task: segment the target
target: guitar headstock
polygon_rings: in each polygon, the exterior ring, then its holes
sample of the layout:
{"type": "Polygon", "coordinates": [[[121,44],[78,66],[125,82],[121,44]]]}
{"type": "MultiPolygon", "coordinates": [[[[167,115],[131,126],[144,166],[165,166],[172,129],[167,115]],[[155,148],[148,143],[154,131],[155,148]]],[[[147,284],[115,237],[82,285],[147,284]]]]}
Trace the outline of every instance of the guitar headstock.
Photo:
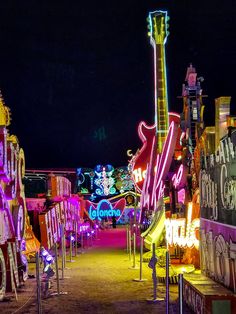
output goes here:
{"type": "Polygon", "coordinates": [[[149,33],[147,34],[151,37],[151,42],[155,42],[157,44],[165,44],[167,39],[167,37],[169,34],[168,28],[168,24],[169,16],[167,15],[167,11],[153,11],[155,12],[150,12],[148,18],[147,17],[149,33]]]}

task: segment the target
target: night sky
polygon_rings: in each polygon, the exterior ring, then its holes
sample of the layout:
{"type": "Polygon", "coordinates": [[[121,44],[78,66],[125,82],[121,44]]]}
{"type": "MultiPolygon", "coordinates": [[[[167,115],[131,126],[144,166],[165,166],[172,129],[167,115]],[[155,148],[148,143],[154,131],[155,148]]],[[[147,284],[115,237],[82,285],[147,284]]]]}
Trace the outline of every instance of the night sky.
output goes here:
{"type": "Polygon", "coordinates": [[[51,168],[93,167],[99,164],[111,164],[116,167],[128,164],[127,149],[132,149],[134,153],[141,145],[137,132],[138,123],[143,120],[151,124],[154,120],[153,79],[153,53],[147,34],[147,12],[159,9],[168,9],[170,17],[170,33],[166,47],[169,105],[171,111],[182,112],[182,100],[177,98],[181,93],[187,67],[191,61],[200,76],[204,77],[202,87],[208,98],[205,102],[205,120],[207,125],[214,125],[214,98],[221,96],[232,96],[231,113],[236,115],[236,85],[234,76],[236,72],[236,0],[196,1],[187,0],[165,1],[138,1],[131,0],[121,1],[7,1],[0,3],[0,86],[6,105],[11,108],[12,122],[9,128],[11,134],[16,134],[26,155],[26,168],[51,168]]]}

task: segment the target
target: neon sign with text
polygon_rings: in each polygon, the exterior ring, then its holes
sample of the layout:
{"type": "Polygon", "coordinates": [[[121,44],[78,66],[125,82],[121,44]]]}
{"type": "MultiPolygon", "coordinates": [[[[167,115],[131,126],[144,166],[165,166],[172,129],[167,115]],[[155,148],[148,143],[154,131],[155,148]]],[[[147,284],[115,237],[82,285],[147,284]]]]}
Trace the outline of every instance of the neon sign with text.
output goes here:
{"type": "Polygon", "coordinates": [[[98,204],[92,203],[93,202],[87,200],[86,203],[86,207],[90,218],[93,220],[97,219],[101,221],[104,218],[112,218],[114,215],[119,220],[122,215],[123,212],[126,204],[126,202],[124,198],[123,198],[118,201],[112,204],[109,200],[105,199],[101,200],[98,204]]]}
{"type": "Polygon", "coordinates": [[[186,218],[172,219],[168,218],[165,222],[166,232],[166,240],[168,245],[173,246],[188,247],[190,248],[194,246],[194,247],[198,248],[199,246],[199,240],[196,235],[197,230],[199,230],[200,224],[200,219],[196,218],[192,220],[192,203],[189,203],[187,216],[187,220],[186,222],[186,218]]]}
{"type": "Polygon", "coordinates": [[[156,142],[154,137],[151,152],[150,161],[147,166],[147,170],[144,182],[142,194],[141,199],[141,208],[145,208],[151,210],[156,210],[156,205],[158,200],[163,196],[164,192],[164,181],[168,173],[174,152],[177,135],[178,124],[172,121],[170,125],[166,139],[161,154],[156,155],[156,142]]]}

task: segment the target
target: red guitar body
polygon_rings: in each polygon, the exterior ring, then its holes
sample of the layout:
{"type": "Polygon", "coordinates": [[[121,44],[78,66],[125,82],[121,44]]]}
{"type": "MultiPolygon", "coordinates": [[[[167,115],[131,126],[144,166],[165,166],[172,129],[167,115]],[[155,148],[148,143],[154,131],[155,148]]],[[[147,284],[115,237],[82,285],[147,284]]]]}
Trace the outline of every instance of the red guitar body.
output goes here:
{"type": "MultiPolygon", "coordinates": [[[[136,154],[133,158],[132,164],[133,166],[132,173],[133,171],[135,182],[136,180],[136,186],[139,192],[141,193],[144,181],[146,169],[147,169],[147,165],[153,162],[151,159],[155,159],[157,154],[162,152],[159,152],[157,147],[158,139],[158,134],[156,134],[156,125],[151,126],[149,127],[145,122],[141,122],[138,127],[138,133],[140,138],[142,142],[142,146],[140,150],[136,154]],[[154,157],[152,151],[157,152],[154,157]]],[[[178,127],[178,134],[175,143],[171,144],[175,146],[175,152],[176,158],[181,150],[180,140],[181,132],[180,126],[178,127]]],[[[168,118],[169,116],[169,126],[173,120],[178,126],[180,123],[180,116],[175,113],[169,113],[168,118]]]]}

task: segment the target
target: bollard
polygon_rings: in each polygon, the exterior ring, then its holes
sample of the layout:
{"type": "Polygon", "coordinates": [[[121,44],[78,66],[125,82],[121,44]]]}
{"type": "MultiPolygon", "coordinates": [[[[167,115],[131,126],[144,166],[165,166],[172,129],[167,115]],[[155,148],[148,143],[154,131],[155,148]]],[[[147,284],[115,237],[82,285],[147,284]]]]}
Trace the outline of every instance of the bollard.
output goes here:
{"type": "Polygon", "coordinates": [[[169,314],[169,252],[167,249],[166,254],[166,301],[165,299],[166,303],[166,314],[169,314]]]}
{"type": "Polygon", "coordinates": [[[137,279],[132,279],[137,282],[142,282],[147,280],[148,279],[142,278],[142,271],[143,255],[143,237],[140,237],[140,267],[139,278],[137,279]]]}
{"type": "Polygon", "coordinates": [[[147,301],[151,303],[154,303],[160,301],[164,301],[164,298],[161,298],[157,297],[157,285],[156,268],[157,260],[155,252],[155,243],[152,243],[152,253],[153,251],[152,257],[148,265],[153,271],[152,270],[153,287],[153,299],[148,299],[147,301]]]}
{"type": "Polygon", "coordinates": [[[183,274],[179,274],[178,286],[179,290],[178,288],[179,292],[179,314],[183,314],[183,274]]]}
{"type": "Polygon", "coordinates": [[[40,314],[42,313],[41,298],[41,286],[40,273],[39,258],[39,254],[40,253],[36,252],[36,273],[37,289],[37,313],[40,314]]]}

